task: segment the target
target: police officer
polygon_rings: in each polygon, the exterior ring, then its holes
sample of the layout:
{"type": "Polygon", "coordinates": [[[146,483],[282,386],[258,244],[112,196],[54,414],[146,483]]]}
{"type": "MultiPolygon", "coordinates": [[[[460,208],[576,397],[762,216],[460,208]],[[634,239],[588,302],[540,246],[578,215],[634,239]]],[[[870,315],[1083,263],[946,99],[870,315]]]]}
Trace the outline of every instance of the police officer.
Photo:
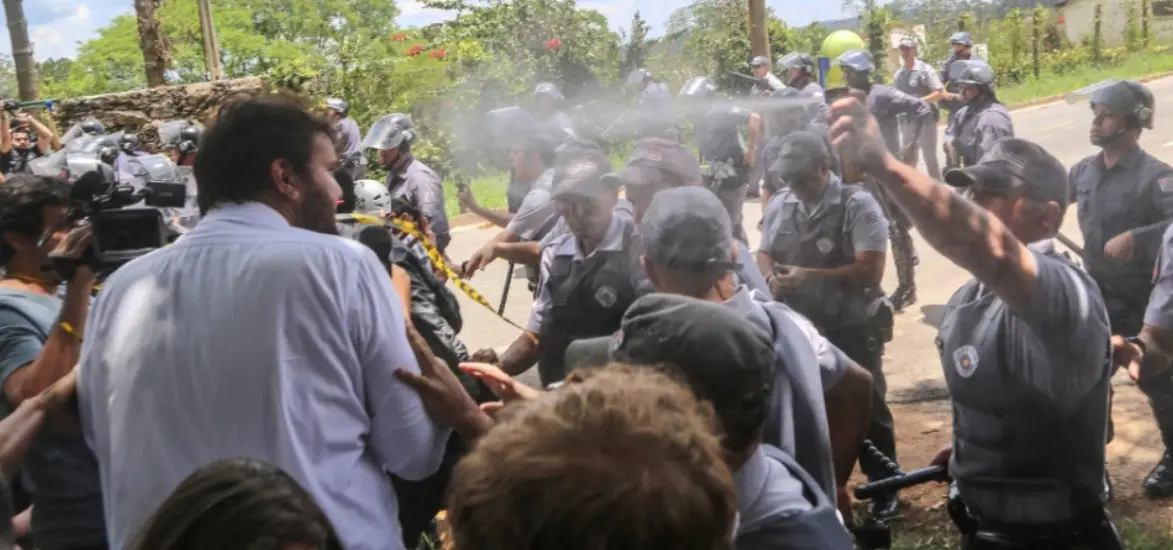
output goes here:
{"type": "MultiPolygon", "coordinates": [[[[831,157],[823,139],[806,131],[784,137],[780,154],[773,168],[788,185],[770,199],[757,258],[762,273],[767,274],[772,295],[809,319],[830,342],[871,373],[873,380],[872,407],[868,437],[888,458],[897,459],[892,415],[885,401],[886,391],[882,362],[884,345],[891,340],[893,318],[880,287],[886,258],[888,221],[878,201],[865,189],[843,183],[830,172],[831,157]]],[[[895,514],[895,494],[872,500],[873,514],[883,517],[895,514]]],[[[860,466],[871,479],[883,478],[887,473],[866,459],[860,466]]]]}
{"type": "MultiPolygon", "coordinates": [[[[1070,171],[1071,199],[1077,203],[1079,220],[1085,246],[1084,265],[1099,287],[1106,303],[1113,333],[1132,336],[1140,334],[1144,323],[1144,310],[1154,286],[1152,268],[1161,253],[1159,240],[1173,217],[1173,168],[1142,150],[1138,142],[1142,131],[1153,127],[1153,94],[1139,82],[1110,80],[1081,90],[1076,94],[1089,98],[1094,115],[1090,136],[1092,143],[1102,151],[1077,163],[1070,171]]],[[[1165,385],[1152,383],[1161,379],[1145,379],[1139,386],[1149,397],[1166,448],[1173,448],[1173,392],[1165,385]]],[[[1173,461],[1166,450],[1165,457],[1143,482],[1145,491],[1150,497],[1173,498],[1173,461]]]]}
{"type": "Polygon", "coordinates": [[[952,118],[945,132],[945,149],[950,167],[976,165],[998,140],[1014,136],[1013,124],[1008,111],[997,99],[995,91],[995,76],[993,70],[984,62],[979,60],[955,61],[951,66],[952,80],[958,87],[963,105],[952,118]]]}
{"type": "MultiPolygon", "coordinates": [[[[851,50],[842,55],[835,61],[843,70],[849,87],[868,93],[868,107],[879,122],[881,133],[890,152],[897,154],[907,163],[916,149],[915,141],[905,144],[902,151],[900,141],[900,117],[903,116],[910,128],[911,135],[920,135],[922,126],[933,124],[932,108],[922,100],[881,84],[872,84],[872,73],[875,68],[871,53],[861,50],[851,50]]],[[[901,311],[916,302],[915,265],[919,262],[909,230],[909,224],[903,213],[891,204],[891,199],[878,187],[875,191],[881,200],[891,222],[890,228],[894,261],[897,269],[898,287],[889,298],[895,311],[901,311]]]]}
{"type": "Polygon", "coordinates": [[[681,99],[700,106],[695,127],[705,183],[721,200],[733,221],[735,236],[745,244],[748,240],[742,223],[743,209],[750,170],[753,165],[761,131],[761,118],[759,114],[727,102],[716,100],[716,85],[706,77],[696,77],[686,83],[679,93],[681,99]],[[743,142],[740,128],[744,125],[748,127],[748,145],[743,142]]]}
{"type": "Polygon", "coordinates": [[[961,99],[958,83],[954,82],[951,77],[952,66],[956,61],[978,60],[972,53],[973,42],[970,33],[962,31],[953,34],[950,38],[952,53],[943,65],[940,77],[946,87],[947,96],[940,103],[948,113],[948,122],[952,123],[953,116],[964,104],[961,99]]]}
{"type": "MultiPolygon", "coordinates": [[[[894,87],[904,93],[920,98],[931,106],[933,113],[933,120],[932,124],[920,125],[919,134],[912,134],[916,130],[912,121],[902,120],[901,127],[904,143],[918,143],[924,155],[926,169],[935,179],[940,180],[941,172],[937,155],[937,123],[940,117],[940,110],[934,103],[948,95],[938,74],[929,64],[918,58],[918,46],[915,39],[906,37],[899,42],[899,50],[904,65],[894,74],[894,87]]],[[[917,150],[913,149],[910,163],[914,167],[917,163],[917,150]]]]}
{"type": "MultiPolygon", "coordinates": [[[[635,143],[627,165],[617,174],[623,185],[626,199],[631,205],[638,232],[642,233],[642,227],[644,216],[656,196],[666,190],[687,187],[701,187],[703,179],[700,163],[690,151],[678,142],[661,138],[648,138],[635,143]]],[[[736,249],[735,272],[738,283],[763,293],[768,293],[768,287],[745,243],[738,240],[734,243],[736,249]]],[[[640,290],[651,292],[651,282],[644,279],[640,290]]],[[[635,239],[634,246],[642,246],[643,240],[635,239]]],[[[616,208],[620,215],[626,215],[620,208],[616,208]]],[[[637,266],[641,273],[642,267],[637,266]]]]}
{"type": "Polygon", "coordinates": [[[366,158],[359,146],[362,140],[362,135],[356,122],[349,117],[349,104],[341,98],[328,98],[326,102],[327,106],[327,118],[333,124],[336,136],[335,141],[336,152],[343,167],[349,171],[354,179],[359,180],[365,176],[366,168],[366,158]]]}
{"type": "Polygon", "coordinates": [[[812,104],[812,118],[814,122],[825,124],[829,113],[828,107],[824,101],[825,94],[823,89],[818,82],[817,67],[813,58],[809,54],[798,52],[792,52],[782,57],[776,64],[779,72],[784,75],[786,85],[799,91],[808,96],[819,100],[812,104]]]}
{"type": "MultiPolygon", "coordinates": [[[[799,131],[806,131],[824,138],[828,151],[831,147],[827,125],[812,120],[810,106],[812,102],[819,101],[793,88],[786,87],[775,92],[771,97],[772,101],[769,108],[770,136],[763,149],[761,163],[766,167],[765,176],[762,182],[763,214],[768,204],[770,197],[786,184],[770,169],[774,165],[780,150],[782,140],[790,134],[799,131]]],[[[842,176],[840,164],[832,152],[832,172],[838,176],[842,176]]]]}
{"type": "Polygon", "coordinates": [[[539,287],[526,331],[500,356],[500,369],[514,376],[526,371],[538,359],[540,380],[543,386],[563,380],[565,373],[565,351],[570,342],[576,339],[602,336],[616,331],[624,311],[634,301],[637,284],[630,250],[635,228],[629,217],[612,215],[618,199],[619,181],[601,150],[576,149],[559,156],[553,179],[552,197],[569,230],[545,244],[541,254],[539,287]]]}
{"type": "Polygon", "coordinates": [[[576,138],[575,125],[573,121],[561,108],[565,99],[558,86],[550,82],[543,82],[538,84],[532,94],[535,105],[535,111],[539,118],[564,134],[563,140],[576,138]]]}
{"type": "Polygon", "coordinates": [[[412,153],[412,144],[416,138],[416,131],[410,119],[405,114],[395,113],[380,118],[370,129],[360,145],[361,149],[378,149],[380,163],[388,171],[387,186],[393,199],[401,198],[419,210],[436,236],[436,248],[443,253],[451,239],[445,207],[441,180],[433,170],[414,157],[412,153]]]}
{"type": "Polygon", "coordinates": [[[851,550],[851,537],[835,513],[834,500],[828,497],[817,479],[791,454],[769,443],[770,413],[774,398],[777,360],[767,335],[732,311],[720,305],[680,295],[654,294],[638,299],[624,315],[617,335],[575,342],[568,352],[567,363],[576,367],[598,367],[616,361],[628,364],[655,367],[668,364],[699,398],[712,406],[724,434],[721,440],[727,464],[734,473],[734,485],[738,495],[738,517],[733,534],[733,547],[739,550],[803,549],[818,550],[851,550]]]}
{"type": "Polygon", "coordinates": [[[737,283],[734,274],[741,264],[743,251],[735,243],[728,215],[714,196],[692,186],[665,190],[655,195],[640,228],[644,267],[657,292],[680,294],[725,305],[772,337],[777,357],[773,401],[767,419],[764,441],[791,454],[819,482],[826,495],[836,497],[846,518],[850,518],[850,500],[845,489],[866,431],[870,414],[871,376],[819,334],[810,321],[784,305],[737,283]],[[833,407],[837,414],[828,418],[827,407],[833,407]]]}
{"type": "Polygon", "coordinates": [[[160,127],[160,137],[163,149],[173,162],[180,166],[192,166],[197,152],[203,129],[199,126],[189,121],[176,121],[177,123],[167,123],[174,125],[177,131],[172,132],[160,127]]]}
{"type": "Polygon", "coordinates": [[[954,517],[963,534],[962,548],[1121,548],[1104,508],[1105,454],[1111,369],[1108,319],[1103,300],[1092,278],[1055,251],[1053,240],[1063,219],[1068,197],[1067,172],[1057,159],[1035,144],[1011,138],[1000,141],[978,165],[945,173],[946,183],[963,188],[967,196],[946,192],[930,177],[896,160],[885,148],[875,121],[858,100],[849,97],[833,105],[832,139],[841,152],[883,184],[932,246],[975,277],[950,298],[937,340],[946,381],[952,399],[954,446],[942,452],[935,462],[948,464],[959,497],[954,508],[969,510],[954,517]]]}
{"type": "Polygon", "coordinates": [[[667,85],[655,79],[647,69],[638,68],[630,72],[624,86],[628,91],[637,93],[638,97],[634,115],[631,116],[631,121],[634,125],[637,138],[648,137],[662,137],[672,139],[679,139],[679,129],[673,120],[672,105],[672,96],[667,85]]]}
{"type": "Polygon", "coordinates": [[[512,263],[524,263],[531,286],[531,290],[535,290],[538,281],[537,262],[530,263],[508,252],[514,243],[541,241],[553,228],[559,219],[556,207],[550,196],[553,171],[555,139],[536,130],[514,137],[509,147],[510,184],[507,190],[509,214],[503,215],[481,207],[471,195],[471,191],[460,190],[460,199],[470,210],[500,226],[504,229],[479,248],[463,265],[463,276],[468,279],[495,259],[504,255],[512,263]]]}
{"type": "Polygon", "coordinates": [[[775,91],[784,87],[783,83],[772,73],[769,59],[764,56],[756,56],[751,60],[750,65],[752,74],[758,81],[754,87],[754,92],[759,95],[768,96],[775,91]]]}
{"type": "Polygon", "coordinates": [[[149,154],[140,149],[140,139],[136,133],[125,132],[119,137],[118,144],[118,148],[119,152],[114,164],[115,171],[121,173],[127,172],[129,168],[128,164],[131,159],[135,157],[145,156],[149,154]]]}

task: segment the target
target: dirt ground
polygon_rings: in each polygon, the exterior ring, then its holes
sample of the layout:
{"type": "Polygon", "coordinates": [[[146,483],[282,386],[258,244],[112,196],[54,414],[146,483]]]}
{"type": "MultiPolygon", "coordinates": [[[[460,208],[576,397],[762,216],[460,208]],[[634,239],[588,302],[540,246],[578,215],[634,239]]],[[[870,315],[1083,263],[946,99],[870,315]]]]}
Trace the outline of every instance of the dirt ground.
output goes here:
{"type": "MultiPolygon", "coordinates": [[[[1114,487],[1114,500],[1110,507],[1129,544],[1129,549],[1173,547],[1173,501],[1150,501],[1141,492],[1141,482],[1159,458],[1161,444],[1145,398],[1125,376],[1117,376],[1113,413],[1117,435],[1108,449],[1110,472],[1114,487]]],[[[904,391],[894,398],[892,408],[896,421],[899,461],[905,472],[924,467],[951,438],[951,412],[947,398],[938,387],[926,387],[919,391],[904,391]]],[[[929,484],[901,492],[901,516],[893,522],[894,548],[909,549],[950,549],[956,547],[956,534],[944,508],[947,488],[944,484],[929,484]]],[[[857,473],[851,485],[866,481],[857,473]]],[[[857,518],[863,514],[864,505],[857,503],[857,518]]]]}

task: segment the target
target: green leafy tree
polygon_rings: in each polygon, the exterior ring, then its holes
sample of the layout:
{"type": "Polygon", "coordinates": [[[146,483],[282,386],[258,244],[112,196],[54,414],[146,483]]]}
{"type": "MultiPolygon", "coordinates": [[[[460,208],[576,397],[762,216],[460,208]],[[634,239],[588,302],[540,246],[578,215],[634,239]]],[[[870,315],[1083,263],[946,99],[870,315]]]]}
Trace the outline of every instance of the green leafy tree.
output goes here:
{"type": "Polygon", "coordinates": [[[633,70],[644,66],[648,55],[651,44],[647,37],[650,27],[637,10],[633,17],[630,29],[624,36],[625,41],[623,45],[620,74],[624,75],[633,70]]]}

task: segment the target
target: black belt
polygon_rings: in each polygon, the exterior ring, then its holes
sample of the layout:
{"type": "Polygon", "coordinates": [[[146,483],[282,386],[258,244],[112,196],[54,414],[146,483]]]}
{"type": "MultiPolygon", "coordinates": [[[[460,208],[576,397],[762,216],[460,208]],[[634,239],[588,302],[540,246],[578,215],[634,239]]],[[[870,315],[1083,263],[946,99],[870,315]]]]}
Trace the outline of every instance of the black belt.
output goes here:
{"type": "Polygon", "coordinates": [[[964,550],[1024,549],[1041,550],[1123,550],[1123,542],[1107,511],[1103,507],[1086,510],[1069,521],[1055,523],[1026,525],[1022,524],[1009,524],[982,519],[972,516],[954,487],[950,492],[948,510],[952,519],[965,539],[964,550]]]}

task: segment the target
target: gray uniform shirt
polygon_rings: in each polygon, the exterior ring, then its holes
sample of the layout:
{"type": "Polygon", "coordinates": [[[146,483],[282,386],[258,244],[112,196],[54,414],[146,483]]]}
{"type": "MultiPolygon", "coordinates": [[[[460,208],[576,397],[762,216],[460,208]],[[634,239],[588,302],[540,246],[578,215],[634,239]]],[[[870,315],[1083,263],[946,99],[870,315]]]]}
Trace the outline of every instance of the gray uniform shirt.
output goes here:
{"type": "Polygon", "coordinates": [[[799,90],[809,97],[816,98],[820,101],[812,106],[810,113],[812,118],[812,122],[820,124],[829,124],[829,107],[826,102],[824,89],[817,82],[810,82],[799,90]]]}
{"type": "MultiPolygon", "coordinates": [[[[936,71],[924,61],[917,59],[914,63],[912,69],[902,67],[895,72],[893,81],[896,89],[900,91],[918,98],[923,98],[945,87],[936,71]]],[[[934,116],[939,118],[939,110],[933,105],[934,116]]]]}
{"type": "Polygon", "coordinates": [[[557,210],[551,198],[550,190],[552,184],[553,170],[547,170],[535,181],[526,195],[517,211],[505,229],[516,235],[523,241],[539,240],[542,236],[539,232],[544,229],[549,230],[558,216],[557,210]]]}
{"type": "Polygon", "coordinates": [[[956,154],[960,155],[962,166],[971,166],[977,164],[990,150],[995,142],[1003,138],[1014,137],[1013,125],[1009,112],[1001,103],[991,101],[987,103],[969,103],[959,109],[945,130],[946,140],[953,141],[956,154]]]}
{"type": "Polygon", "coordinates": [[[1086,268],[1100,286],[1110,314],[1114,331],[1121,334],[1136,334],[1141,328],[1141,314],[1152,290],[1152,268],[1160,250],[1161,238],[1173,217],[1173,168],[1136,147],[1110,168],[1105,167],[1102,154],[1093,155],[1077,163],[1070,171],[1071,200],[1077,204],[1078,217],[1085,244],[1084,259],[1086,268]],[[1124,232],[1132,232],[1135,242],[1132,258],[1122,261],[1107,257],[1103,250],[1108,241],[1124,232]]]}
{"type": "Polygon", "coordinates": [[[1154,271],[1154,286],[1144,317],[1144,324],[1167,330],[1173,330],[1173,226],[1169,226],[1163,235],[1158,262],[1154,271]]]}
{"type": "Polygon", "coordinates": [[[443,186],[439,177],[433,170],[417,159],[411,159],[399,174],[388,174],[387,185],[393,199],[402,198],[418,208],[427,221],[436,238],[436,246],[442,253],[451,240],[443,193],[443,186]]]}
{"type": "Polygon", "coordinates": [[[893,154],[898,154],[900,149],[900,136],[898,118],[902,116],[908,121],[923,121],[930,124],[933,119],[934,113],[931,107],[919,98],[915,97],[889,86],[877,84],[873,85],[868,95],[868,107],[876,118],[888,149],[893,154]]]}
{"type": "Polygon", "coordinates": [[[348,117],[340,119],[335,125],[336,139],[335,145],[336,151],[340,158],[345,158],[358,152],[358,147],[362,140],[361,134],[357,124],[353,119],[348,117]]]}
{"type": "MultiPolygon", "coordinates": [[[[889,223],[880,204],[870,192],[862,189],[848,197],[845,230],[850,233],[855,252],[886,252],[888,248],[888,229],[889,223]]],[[[802,217],[800,227],[806,227],[819,218],[823,210],[822,204],[838,204],[841,199],[843,182],[833,174],[820,203],[810,210],[792,191],[787,188],[772,196],[765,212],[762,235],[758,251],[768,254],[775,238],[786,238],[779,232],[787,220],[784,215],[786,203],[797,203],[795,214],[802,217]]]]}

